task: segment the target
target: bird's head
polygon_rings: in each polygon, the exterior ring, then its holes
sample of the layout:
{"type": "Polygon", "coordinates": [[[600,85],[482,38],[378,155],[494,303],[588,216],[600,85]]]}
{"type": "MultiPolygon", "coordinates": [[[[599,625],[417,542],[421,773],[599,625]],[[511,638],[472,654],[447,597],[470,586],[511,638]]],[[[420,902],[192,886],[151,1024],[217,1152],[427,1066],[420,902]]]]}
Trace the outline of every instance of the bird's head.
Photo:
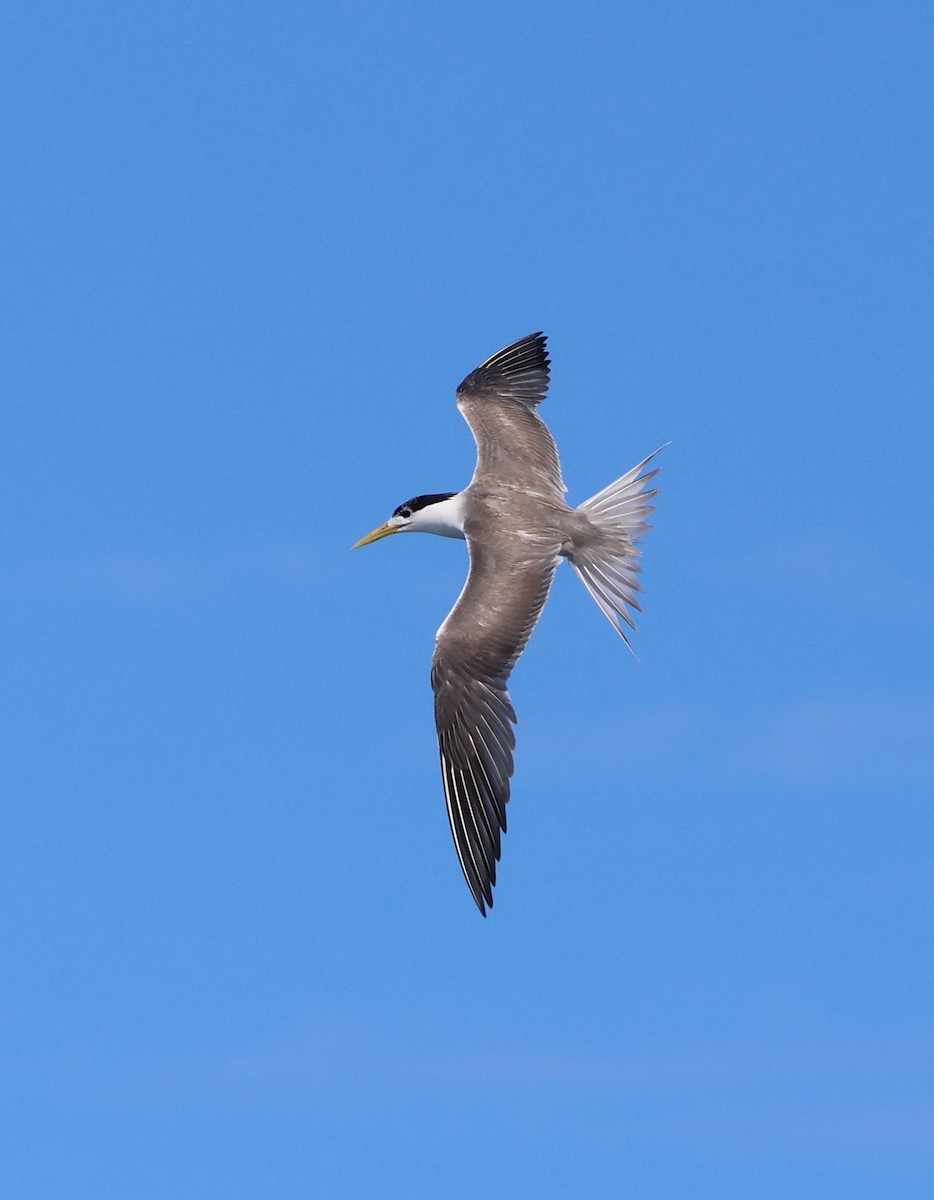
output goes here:
{"type": "Polygon", "coordinates": [[[464,538],[461,493],[441,493],[416,496],[399,505],[388,520],[354,544],[355,549],[400,532],[428,532],[450,537],[464,538]]]}

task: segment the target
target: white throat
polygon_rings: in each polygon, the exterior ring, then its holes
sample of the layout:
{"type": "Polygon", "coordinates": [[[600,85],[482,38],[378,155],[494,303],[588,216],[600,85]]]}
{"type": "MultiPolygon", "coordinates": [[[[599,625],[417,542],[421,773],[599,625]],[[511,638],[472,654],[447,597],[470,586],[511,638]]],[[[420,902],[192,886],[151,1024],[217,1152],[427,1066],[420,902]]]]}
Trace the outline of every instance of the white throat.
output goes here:
{"type": "Polygon", "coordinates": [[[462,492],[416,511],[404,526],[405,531],[430,533],[450,538],[465,539],[464,524],[466,517],[466,497],[462,492]]]}

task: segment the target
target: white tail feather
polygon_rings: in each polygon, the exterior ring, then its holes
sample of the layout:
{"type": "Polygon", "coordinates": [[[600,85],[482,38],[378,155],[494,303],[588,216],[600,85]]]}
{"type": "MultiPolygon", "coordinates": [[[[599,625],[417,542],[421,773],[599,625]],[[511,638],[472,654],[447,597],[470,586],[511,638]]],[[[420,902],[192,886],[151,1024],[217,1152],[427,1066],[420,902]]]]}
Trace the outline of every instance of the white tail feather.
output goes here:
{"type": "Polygon", "coordinates": [[[659,490],[647,486],[658,472],[658,467],[646,472],[646,467],[659,451],[657,450],[628,472],[579,506],[578,510],[590,519],[591,535],[567,557],[587,590],[616,631],[631,648],[623,623],[636,630],[630,610],[641,610],[635,594],[641,590],[638,579],[641,553],[637,542],[651,528],[646,519],[654,510],[651,500],[659,490]]]}

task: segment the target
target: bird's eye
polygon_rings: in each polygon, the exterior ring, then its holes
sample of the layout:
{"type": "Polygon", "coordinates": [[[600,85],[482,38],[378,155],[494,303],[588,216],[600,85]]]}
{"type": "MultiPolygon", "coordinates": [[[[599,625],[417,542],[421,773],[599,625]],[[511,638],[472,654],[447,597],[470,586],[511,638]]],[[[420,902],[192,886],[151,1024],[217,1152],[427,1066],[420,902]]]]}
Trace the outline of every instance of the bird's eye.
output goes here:
{"type": "Polygon", "coordinates": [[[411,509],[405,507],[400,510],[400,516],[406,519],[410,518],[412,514],[411,509]]]}

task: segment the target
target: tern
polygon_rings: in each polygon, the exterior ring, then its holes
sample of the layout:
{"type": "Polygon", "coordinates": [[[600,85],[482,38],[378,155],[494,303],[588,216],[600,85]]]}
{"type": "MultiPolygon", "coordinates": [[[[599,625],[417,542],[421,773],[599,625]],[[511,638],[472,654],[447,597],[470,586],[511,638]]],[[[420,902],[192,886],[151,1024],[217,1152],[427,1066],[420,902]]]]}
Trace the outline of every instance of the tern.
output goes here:
{"type": "Polygon", "coordinates": [[[659,469],[646,469],[658,450],[576,509],[568,506],[555,442],[536,411],[546,394],[550,375],[546,338],[540,331],[518,340],[485,360],[457,387],[456,402],[477,444],[477,464],[469,485],[463,491],[418,495],[398,506],[388,520],[357,542],[353,549],[402,532],[424,532],[467,541],[470,571],[459,598],[437,632],[431,670],[444,795],[455,847],[468,887],[482,915],[491,907],[513,769],[515,712],[508,692],[509,677],[543,608],[558,564],[567,559],[604,615],[629,646],[625,627],[636,629],[630,610],[638,610],[639,539],[651,527],[646,523],[658,488],[648,486],[659,469]]]}

